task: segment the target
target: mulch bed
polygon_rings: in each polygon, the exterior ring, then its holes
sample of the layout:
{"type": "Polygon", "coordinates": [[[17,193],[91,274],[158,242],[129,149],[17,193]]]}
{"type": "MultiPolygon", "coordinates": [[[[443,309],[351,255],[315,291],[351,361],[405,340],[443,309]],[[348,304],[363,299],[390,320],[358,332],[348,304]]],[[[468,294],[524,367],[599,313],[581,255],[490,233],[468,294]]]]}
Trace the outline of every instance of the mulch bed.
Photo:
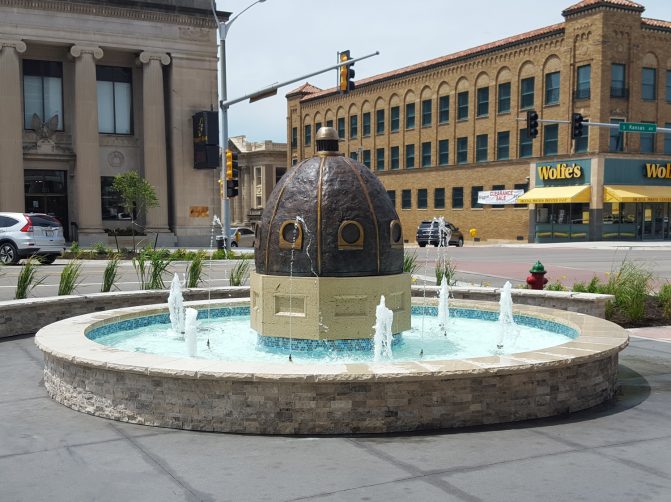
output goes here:
{"type": "Polygon", "coordinates": [[[671,326],[671,319],[664,316],[663,310],[657,298],[653,296],[648,296],[646,299],[645,312],[644,318],[636,322],[629,320],[625,313],[619,310],[615,310],[609,320],[626,328],[654,327],[655,326],[671,326]]]}

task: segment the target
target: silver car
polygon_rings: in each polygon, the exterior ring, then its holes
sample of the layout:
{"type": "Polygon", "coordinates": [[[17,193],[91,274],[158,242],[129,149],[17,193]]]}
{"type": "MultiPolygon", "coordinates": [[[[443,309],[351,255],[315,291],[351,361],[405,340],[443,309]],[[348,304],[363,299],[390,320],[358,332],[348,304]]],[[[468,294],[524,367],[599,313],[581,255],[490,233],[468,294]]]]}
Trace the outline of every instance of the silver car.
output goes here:
{"type": "Polygon", "coordinates": [[[50,215],[35,213],[20,213],[0,212],[0,264],[16,264],[22,258],[33,256],[37,256],[40,262],[44,264],[51,264],[66,248],[62,226],[58,220],[50,215]]]}
{"type": "Polygon", "coordinates": [[[235,227],[231,229],[231,234],[232,238],[231,245],[233,247],[254,247],[255,231],[248,227],[235,227]]]}

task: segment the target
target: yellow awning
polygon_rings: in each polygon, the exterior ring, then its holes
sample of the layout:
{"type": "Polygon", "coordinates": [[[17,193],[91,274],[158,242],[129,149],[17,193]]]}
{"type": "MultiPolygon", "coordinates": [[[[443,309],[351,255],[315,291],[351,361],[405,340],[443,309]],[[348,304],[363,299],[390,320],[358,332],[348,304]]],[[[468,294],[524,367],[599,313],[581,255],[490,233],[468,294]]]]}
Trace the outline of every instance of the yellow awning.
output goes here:
{"type": "Polygon", "coordinates": [[[620,185],[616,186],[604,186],[604,202],[671,202],[671,186],[631,186],[620,185]]]}
{"type": "Polygon", "coordinates": [[[544,187],[533,188],[517,199],[515,203],[526,204],[542,204],[565,203],[586,203],[590,202],[591,191],[589,185],[578,185],[580,186],[544,187]]]}

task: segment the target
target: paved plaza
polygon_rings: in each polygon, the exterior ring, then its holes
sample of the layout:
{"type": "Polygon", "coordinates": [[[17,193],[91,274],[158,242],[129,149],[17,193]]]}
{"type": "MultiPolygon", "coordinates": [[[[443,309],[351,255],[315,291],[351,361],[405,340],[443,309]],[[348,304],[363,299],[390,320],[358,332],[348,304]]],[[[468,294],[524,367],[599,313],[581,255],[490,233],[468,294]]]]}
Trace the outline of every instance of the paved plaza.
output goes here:
{"type": "Polygon", "coordinates": [[[126,424],[77,413],[49,399],[42,383],[42,357],[30,336],[0,340],[0,501],[257,501],[327,500],[416,501],[536,501],[540,499],[606,501],[668,501],[671,495],[671,360],[671,328],[634,331],[630,346],[620,355],[620,391],[614,403],[570,416],[487,428],[412,434],[339,437],[270,437],[188,432],[126,424]]]}

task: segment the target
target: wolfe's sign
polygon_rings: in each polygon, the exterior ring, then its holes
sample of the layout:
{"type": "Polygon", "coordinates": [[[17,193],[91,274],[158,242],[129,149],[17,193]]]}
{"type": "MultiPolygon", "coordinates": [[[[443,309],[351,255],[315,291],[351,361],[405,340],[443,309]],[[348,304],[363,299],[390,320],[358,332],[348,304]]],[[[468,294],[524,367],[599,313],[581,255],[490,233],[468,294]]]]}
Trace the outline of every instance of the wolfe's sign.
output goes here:
{"type": "Polygon", "coordinates": [[[558,180],[579,178],[583,176],[583,168],[578,164],[557,163],[556,166],[538,166],[538,175],[541,180],[558,180]]]}
{"type": "Polygon", "coordinates": [[[648,178],[671,178],[671,163],[667,163],[666,165],[647,163],[646,162],[645,167],[644,176],[648,178]]]}

